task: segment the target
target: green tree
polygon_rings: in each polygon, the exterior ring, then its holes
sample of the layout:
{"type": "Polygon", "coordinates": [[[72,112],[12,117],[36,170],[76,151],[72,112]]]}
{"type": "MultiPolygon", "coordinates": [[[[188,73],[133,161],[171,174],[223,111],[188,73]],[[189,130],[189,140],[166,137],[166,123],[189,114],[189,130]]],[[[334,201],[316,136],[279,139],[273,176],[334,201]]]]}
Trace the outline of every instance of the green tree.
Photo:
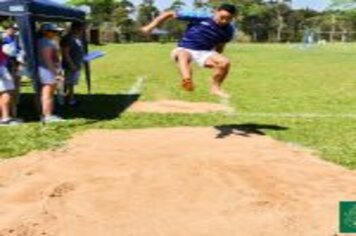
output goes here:
{"type": "Polygon", "coordinates": [[[145,25],[153,20],[159,13],[159,12],[158,8],[154,5],[154,0],[143,0],[143,1],[138,7],[138,15],[137,19],[138,23],[140,26],[145,25]]]}
{"type": "Polygon", "coordinates": [[[331,0],[331,5],[329,5],[333,8],[341,8],[345,9],[356,8],[356,0],[331,0]]]}
{"type": "Polygon", "coordinates": [[[193,5],[195,8],[204,8],[209,7],[209,3],[208,1],[200,0],[194,0],[193,5]]]}
{"type": "Polygon", "coordinates": [[[112,13],[113,11],[116,7],[117,2],[114,0],[69,0],[68,4],[76,6],[85,5],[89,6],[91,9],[91,18],[94,22],[98,23],[106,21],[110,21],[112,17],[112,13]]]}
{"type": "MultiPolygon", "coordinates": [[[[178,40],[178,39],[183,33],[186,26],[186,23],[176,20],[170,20],[172,21],[168,21],[163,27],[166,31],[168,31],[171,38],[169,39],[174,40],[178,40]]],[[[178,0],[174,0],[167,10],[174,10],[176,11],[182,9],[182,8],[187,5],[183,2],[185,1],[178,0]]]]}
{"type": "Polygon", "coordinates": [[[269,37],[270,41],[274,41],[281,42],[282,40],[282,34],[283,30],[288,26],[286,26],[286,22],[285,20],[292,11],[290,5],[291,1],[285,0],[271,0],[267,3],[269,7],[269,37]]]}
{"type": "Polygon", "coordinates": [[[133,3],[127,0],[121,0],[115,4],[115,7],[112,13],[112,16],[111,21],[114,22],[118,29],[120,37],[120,41],[132,41],[134,30],[135,32],[135,23],[132,17],[132,15],[135,11],[135,7],[133,3]]]}
{"type": "Polygon", "coordinates": [[[286,22],[286,26],[285,30],[286,36],[285,40],[288,41],[300,42],[302,40],[305,28],[314,28],[309,24],[308,23],[308,19],[312,18],[321,14],[316,11],[309,9],[298,9],[300,10],[295,10],[291,12],[292,13],[288,15],[285,20],[286,22]]]}
{"type": "Polygon", "coordinates": [[[242,11],[239,23],[244,32],[247,33],[252,36],[252,40],[256,42],[265,39],[265,28],[266,18],[268,11],[268,7],[264,4],[260,2],[256,1],[252,2],[252,1],[247,4],[246,4],[242,10],[242,11]]]}
{"type": "Polygon", "coordinates": [[[118,26],[124,25],[125,24],[130,20],[131,20],[131,16],[135,11],[135,7],[133,3],[127,0],[122,0],[114,4],[114,7],[111,13],[111,21],[112,21],[118,26]]]}
{"type": "Polygon", "coordinates": [[[185,2],[181,0],[174,0],[171,5],[168,9],[173,10],[178,10],[184,7],[185,6],[186,6],[185,2]]]}

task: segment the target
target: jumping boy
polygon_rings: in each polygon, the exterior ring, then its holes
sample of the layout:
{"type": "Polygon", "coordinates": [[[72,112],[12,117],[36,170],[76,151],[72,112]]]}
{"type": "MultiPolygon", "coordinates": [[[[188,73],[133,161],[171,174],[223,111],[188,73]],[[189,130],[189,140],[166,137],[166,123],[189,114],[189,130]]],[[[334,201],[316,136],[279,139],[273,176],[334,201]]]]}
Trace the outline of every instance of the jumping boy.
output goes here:
{"type": "Polygon", "coordinates": [[[192,14],[192,12],[177,11],[166,11],[140,30],[144,33],[149,34],[159,25],[171,19],[185,20],[189,22],[188,26],[176,49],[172,53],[172,57],[177,63],[181,76],[183,89],[190,91],[194,91],[194,84],[192,78],[192,73],[191,62],[195,61],[199,66],[207,68],[213,69],[214,73],[212,79],[211,94],[226,98],[230,95],[222,91],[221,87],[229,72],[230,62],[226,57],[222,55],[226,44],[233,39],[235,32],[232,22],[237,15],[237,9],[234,5],[228,4],[224,4],[215,10],[213,16],[207,15],[192,14]]]}

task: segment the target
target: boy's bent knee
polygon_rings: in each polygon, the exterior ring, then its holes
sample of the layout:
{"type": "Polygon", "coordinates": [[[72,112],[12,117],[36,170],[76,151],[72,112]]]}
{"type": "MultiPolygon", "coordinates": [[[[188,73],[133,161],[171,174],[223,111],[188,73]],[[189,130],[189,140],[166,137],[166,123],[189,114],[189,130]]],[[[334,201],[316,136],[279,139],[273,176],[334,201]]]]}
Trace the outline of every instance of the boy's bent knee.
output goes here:
{"type": "Polygon", "coordinates": [[[223,69],[227,69],[229,68],[231,64],[229,60],[230,59],[224,58],[222,58],[219,62],[219,67],[223,69]]]}

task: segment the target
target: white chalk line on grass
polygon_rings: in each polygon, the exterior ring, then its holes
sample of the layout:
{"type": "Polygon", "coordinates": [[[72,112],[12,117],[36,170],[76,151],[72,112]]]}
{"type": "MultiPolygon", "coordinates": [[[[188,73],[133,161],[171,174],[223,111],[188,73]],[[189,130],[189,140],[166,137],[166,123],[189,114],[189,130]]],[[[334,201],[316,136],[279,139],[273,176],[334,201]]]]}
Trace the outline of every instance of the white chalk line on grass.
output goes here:
{"type": "Polygon", "coordinates": [[[219,103],[224,106],[227,107],[227,111],[225,113],[226,115],[233,116],[237,116],[238,114],[235,108],[231,106],[230,98],[226,98],[220,97],[219,99],[219,103]]]}
{"type": "MultiPolygon", "coordinates": [[[[220,104],[228,108],[225,114],[229,116],[251,117],[282,118],[302,118],[307,119],[312,118],[316,119],[317,118],[328,118],[335,119],[339,118],[346,119],[356,119],[356,113],[301,113],[279,112],[238,112],[235,108],[231,106],[231,102],[229,98],[222,98],[218,99],[220,104]]],[[[134,95],[141,94],[143,90],[145,81],[147,80],[147,76],[141,76],[137,78],[135,82],[127,92],[126,95],[134,95]]]]}
{"type": "Polygon", "coordinates": [[[143,90],[144,84],[147,78],[146,76],[141,76],[137,77],[137,78],[135,82],[131,87],[126,93],[128,95],[134,95],[141,94],[141,93],[143,90]]]}
{"type": "Polygon", "coordinates": [[[317,113],[286,113],[280,112],[272,113],[274,112],[267,113],[247,112],[236,112],[235,114],[236,116],[253,117],[261,117],[282,118],[306,118],[304,119],[313,118],[329,118],[333,119],[338,118],[352,119],[356,119],[356,114],[351,113],[349,114],[343,113],[345,114],[337,114],[317,113]]]}
{"type": "Polygon", "coordinates": [[[235,108],[231,106],[231,103],[229,98],[220,98],[219,100],[220,104],[225,106],[229,109],[224,113],[229,116],[251,117],[256,117],[277,118],[301,118],[308,119],[315,118],[313,119],[322,118],[328,118],[335,119],[339,118],[346,119],[356,119],[356,113],[301,113],[279,112],[238,112],[235,108]]]}

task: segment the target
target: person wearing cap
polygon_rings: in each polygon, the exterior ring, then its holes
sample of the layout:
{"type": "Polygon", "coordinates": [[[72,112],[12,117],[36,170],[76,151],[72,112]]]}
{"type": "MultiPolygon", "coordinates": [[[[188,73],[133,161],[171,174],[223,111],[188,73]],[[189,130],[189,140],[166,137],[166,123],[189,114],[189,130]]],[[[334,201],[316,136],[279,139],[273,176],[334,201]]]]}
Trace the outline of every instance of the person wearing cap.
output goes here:
{"type": "Polygon", "coordinates": [[[61,29],[57,27],[57,25],[50,23],[45,23],[41,25],[40,32],[40,38],[38,39],[39,65],[38,71],[41,84],[41,98],[42,118],[42,122],[47,123],[64,121],[61,117],[54,115],[54,95],[58,84],[64,81],[64,77],[62,75],[60,55],[60,49],[56,39],[61,29]]]}
{"type": "Polygon", "coordinates": [[[223,4],[215,10],[213,14],[198,14],[198,12],[176,11],[168,11],[164,12],[147,25],[140,29],[145,35],[150,33],[159,25],[171,19],[176,19],[190,22],[176,49],[172,53],[172,57],[177,63],[181,76],[183,89],[190,91],[194,91],[194,84],[192,78],[191,62],[194,61],[201,67],[213,69],[214,73],[212,77],[211,94],[224,98],[228,98],[230,96],[224,92],[221,87],[229,72],[230,64],[229,60],[222,54],[227,43],[232,40],[235,34],[235,29],[232,23],[234,19],[238,14],[237,9],[233,4],[223,4]]]}
{"type": "Polygon", "coordinates": [[[62,38],[61,43],[62,56],[64,73],[65,77],[65,93],[67,97],[67,101],[70,106],[73,106],[77,104],[74,95],[74,87],[78,84],[80,76],[81,69],[83,64],[83,59],[85,55],[84,45],[82,39],[83,39],[83,35],[85,28],[85,24],[78,22],[73,22],[70,29],[69,33],[62,38]]]}

